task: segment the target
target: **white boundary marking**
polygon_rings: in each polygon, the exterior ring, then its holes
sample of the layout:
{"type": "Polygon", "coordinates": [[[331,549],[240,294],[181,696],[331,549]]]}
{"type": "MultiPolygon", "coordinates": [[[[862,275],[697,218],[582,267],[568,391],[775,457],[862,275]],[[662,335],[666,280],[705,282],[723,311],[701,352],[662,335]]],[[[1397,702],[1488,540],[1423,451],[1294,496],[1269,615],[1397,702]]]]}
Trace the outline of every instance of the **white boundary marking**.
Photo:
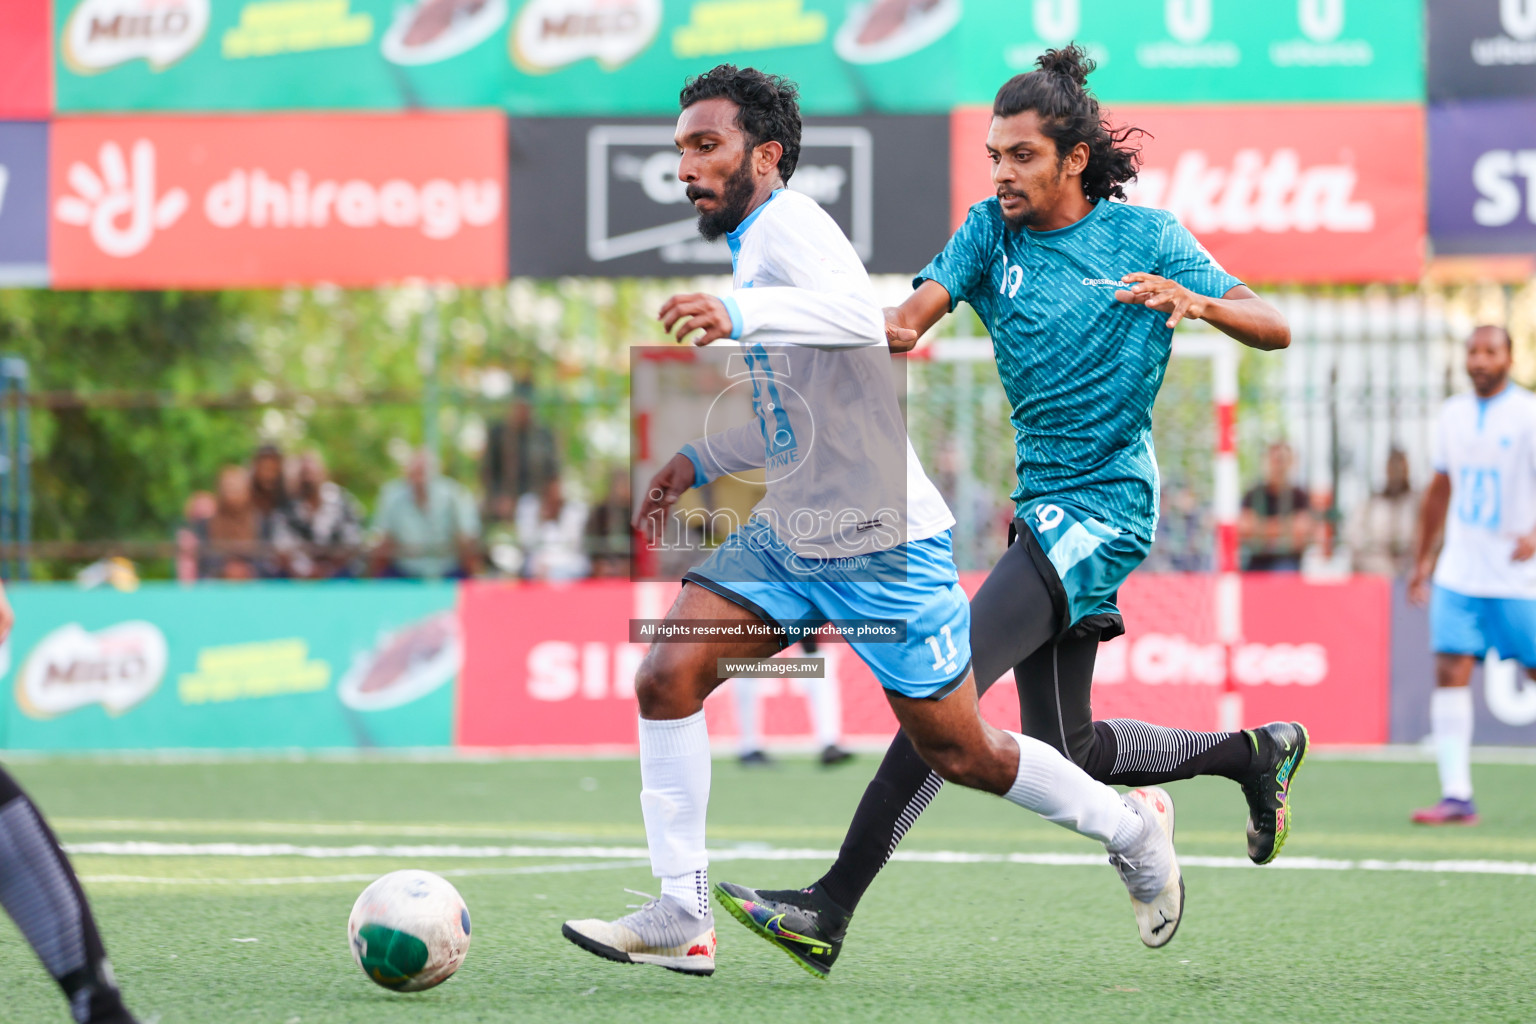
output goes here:
{"type": "MultiPolygon", "coordinates": [[[[574,846],[473,846],[457,844],[312,846],[283,843],[259,844],[233,843],[172,843],[130,841],[69,843],[64,848],[73,856],[201,857],[341,859],[374,858],[403,859],[497,859],[548,858],[560,860],[624,861],[641,867],[649,863],[647,849],[638,847],[574,846]]],[[[1399,872],[1536,876],[1536,862],[1491,860],[1398,860],[1292,857],[1274,862],[1272,869],[1289,870],[1399,872]]],[[[891,860],[912,863],[961,864],[1014,864],[1044,866],[1088,866],[1105,864],[1104,855],[1060,853],[996,853],[953,851],[897,851],[891,860]]],[[[711,861],[831,861],[837,851],[763,846],[709,850],[711,861]]],[[[1179,858],[1183,866],[1222,869],[1253,869],[1258,867],[1243,857],[1186,856],[1179,858]]],[[[596,870],[598,865],[564,864],[518,870],[509,868],[497,873],[552,873],[556,870],[596,870]]],[[[136,876],[97,876],[97,880],[126,879],[136,876]]],[[[184,879],[177,884],[193,884],[206,880],[184,879]]]]}
{"type": "MultiPolygon", "coordinates": [[[[88,875],[81,878],[84,884],[137,884],[191,886],[273,886],[371,882],[380,877],[375,873],[321,876],[297,876],[253,878],[209,877],[205,878],[122,875],[88,875]]],[[[541,865],[504,868],[447,869],[434,872],[444,877],[466,877],[557,874],[649,867],[648,860],[620,860],[589,863],[541,865]]]]}
{"type": "MultiPolygon", "coordinates": [[[[114,751],[73,751],[5,750],[6,762],[30,764],[104,763],[109,764],[160,765],[271,763],[468,763],[475,764],[529,761],[634,761],[638,748],[634,745],[606,745],[589,747],[529,748],[393,748],[388,750],[326,749],[169,749],[114,751]]],[[[1307,755],[1325,760],[1394,763],[1435,763],[1433,748],[1421,744],[1345,745],[1318,744],[1307,755]]],[[[1472,746],[1472,764],[1536,765],[1536,745],[1526,746],[1472,746]]],[[[890,741],[888,734],[846,737],[845,746],[860,753],[883,754],[890,741]]],[[[773,737],[790,753],[814,754],[814,744],[791,737],[773,737]]],[[[716,759],[733,760],[735,751],[723,744],[713,748],[716,759]]]]}

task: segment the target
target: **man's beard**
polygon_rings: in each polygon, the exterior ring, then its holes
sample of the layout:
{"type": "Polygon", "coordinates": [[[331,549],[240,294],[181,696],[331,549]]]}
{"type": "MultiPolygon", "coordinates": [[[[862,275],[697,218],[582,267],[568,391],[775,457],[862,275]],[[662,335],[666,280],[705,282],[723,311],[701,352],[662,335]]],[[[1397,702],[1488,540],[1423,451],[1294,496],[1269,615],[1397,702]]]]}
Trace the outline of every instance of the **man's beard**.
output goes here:
{"type": "Polygon", "coordinates": [[[750,149],[737,169],[723,184],[723,198],[711,191],[690,184],[686,191],[688,201],[693,202],[700,198],[720,199],[719,207],[713,212],[698,211],[698,231],[707,242],[716,242],[728,232],[736,229],[745,218],[755,190],[751,167],[752,155],[750,149]]]}
{"type": "MultiPolygon", "coordinates": [[[[1025,206],[1015,214],[1003,213],[1005,225],[1014,230],[1033,228],[1045,219],[1045,209],[1033,200],[1042,197],[1044,186],[1036,185],[1032,195],[1023,191],[1008,190],[1007,194],[1025,199],[1025,206]]],[[[1058,199],[1063,193],[1064,175],[1061,169],[1064,160],[1058,160],[1058,177],[1055,183],[1058,199]]]]}

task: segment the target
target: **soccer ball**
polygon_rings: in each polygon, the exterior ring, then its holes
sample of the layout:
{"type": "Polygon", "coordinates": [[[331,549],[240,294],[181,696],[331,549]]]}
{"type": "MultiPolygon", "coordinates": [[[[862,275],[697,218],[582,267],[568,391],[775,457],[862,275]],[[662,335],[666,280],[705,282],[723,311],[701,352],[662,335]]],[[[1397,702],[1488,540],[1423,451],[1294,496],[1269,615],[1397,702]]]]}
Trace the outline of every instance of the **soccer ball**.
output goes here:
{"type": "Polygon", "coordinates": [[[454,974],[465,958],[470,942],[470,917],[465,903],[453,885],[435,873],[419,870],[400,870],[381,877],[369,885],[357,899],[348,921],[348,937],[353,958],[367,975],[380,986],[399,992],[421,991],[436,986],[454,974]]]}

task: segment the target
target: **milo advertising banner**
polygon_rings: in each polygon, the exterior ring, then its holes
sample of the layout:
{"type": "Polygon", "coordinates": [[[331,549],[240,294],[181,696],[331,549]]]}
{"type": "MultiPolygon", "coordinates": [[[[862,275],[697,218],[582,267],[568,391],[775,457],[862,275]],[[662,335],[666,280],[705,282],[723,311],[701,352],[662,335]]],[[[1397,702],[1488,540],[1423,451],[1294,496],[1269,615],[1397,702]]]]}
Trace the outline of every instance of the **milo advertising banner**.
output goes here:
{"type": "Polygon", "coordinates": [[[723,62],[757,66],[799,82],[806,113],[941,112],[959,104],[988,102],[1002,80],[1029,67],[1040,50],[1077,39],[1101,64],[1093,85],[1107,101],[1188,102],[1330,99],[1420,101],[1423,93],[1421,8],[1401,0],[1282,0],[1257,6],[1244,0],[788,0],[125,0],[59,0],[53,5],[57,108],[64,112],[345,108],[498,107],[523,115],[670,114],[685,78],[723,62]]]}
{"type": "Polygon", "coordinates": [[[672,112],[684,78],[727,60],[769,68],[802,84],[808,112],[847,112],[871,108],[944,110],[954,96],[954,30],[963,12],[962,2],[849,4],[825,0],[410,0],[60,0],[54,5],[58,107],[61,111],[463,107],[499,106],[523,114],[672,112]]]}
{"type": "Polygon", "coordinates": [[[462,651],[453,584],[371,583],[303,586],[250,584],[184,586],[147,583],[135,592],[85,591],[70,586],[20,585],[10,590],[18,624],[0,659],[6,695],[0,747],[33,750],[341,748],[441,746],[450,742],[455,691],[462,651]]]}

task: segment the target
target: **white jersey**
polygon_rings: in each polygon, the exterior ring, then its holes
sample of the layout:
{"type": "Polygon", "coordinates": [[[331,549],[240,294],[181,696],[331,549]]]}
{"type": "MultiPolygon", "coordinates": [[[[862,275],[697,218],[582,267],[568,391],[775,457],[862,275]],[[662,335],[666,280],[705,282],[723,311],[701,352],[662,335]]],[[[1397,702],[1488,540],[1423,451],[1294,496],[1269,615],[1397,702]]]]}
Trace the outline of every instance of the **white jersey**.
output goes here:
{"type": "Polygon", "coordinates": [[[750,372],[755,420],[694,441],[684,448],[705,480],[746,469],[765,468],[768,492],[754,509],[798,555],[822,558],[879,551],[942,534],[956,522],[941,495],[926,475],[906,435],[885,335],[884,318],[858,255],[833,219],[807,195],[778,189],[728,236],[733,259],[735,291],[725,301],[741,344],[743,375],[750,372]]]}
{"type": "Polygon", "coordinates": [[[1536,599],[1536,559],[1514,562],[1511,557],[1518,538],[1536,529],[1536,395],[1511,383],[1491,399],[1484,400],[1471,393],[1452,397],[1443,406],[1434,434],[1433,467],[1450,478],[1451,493],[1443,546],[1434,577],[1436,584],[1467,596],[1536,599]]]}

